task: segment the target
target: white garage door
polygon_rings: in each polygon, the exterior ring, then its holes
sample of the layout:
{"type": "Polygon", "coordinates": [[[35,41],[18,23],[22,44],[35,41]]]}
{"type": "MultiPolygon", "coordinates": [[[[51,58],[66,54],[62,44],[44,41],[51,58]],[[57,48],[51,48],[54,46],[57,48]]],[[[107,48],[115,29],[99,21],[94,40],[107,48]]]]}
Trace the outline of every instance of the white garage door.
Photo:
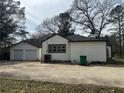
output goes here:
{"type": "Polygon", "coordinates": [[[23,60],[23,50],[21,49],[18,49],[14,50],[14,60],[23,60]]]}
{"type": "Polygon", "coordinates": [[[28,49],[26,50],[25,51],[25,60],[37,60],[36,54],[37,56],[37,51],[34,49],[28,49]]]}

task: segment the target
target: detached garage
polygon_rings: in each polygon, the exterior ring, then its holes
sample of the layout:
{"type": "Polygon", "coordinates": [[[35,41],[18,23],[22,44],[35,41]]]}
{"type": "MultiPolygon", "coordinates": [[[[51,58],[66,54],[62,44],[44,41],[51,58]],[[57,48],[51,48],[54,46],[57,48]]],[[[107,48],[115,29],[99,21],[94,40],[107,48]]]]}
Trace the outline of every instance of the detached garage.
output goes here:
{"type": "Polygon", "coordinates": [[[30,61],[41,60],[41,42],[37,40],[32,39],[28,40],[22,41],[18,43],[13,45],[13,46],[10,47],[10,60],[21,61],[30,61]]]}

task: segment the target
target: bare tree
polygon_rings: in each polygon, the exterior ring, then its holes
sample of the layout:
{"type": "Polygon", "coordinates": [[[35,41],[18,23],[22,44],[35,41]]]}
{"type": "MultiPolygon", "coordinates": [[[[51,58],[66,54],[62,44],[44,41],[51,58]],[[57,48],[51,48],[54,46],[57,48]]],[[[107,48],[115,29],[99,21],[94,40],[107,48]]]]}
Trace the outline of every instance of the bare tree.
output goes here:
{"type": "Polygon", "coordinates": [[[110,14],[110,21],[111,21],[113,25],[113,29],[111,30],[115,30],[117,34],[116,35],[117,38],[118,36],[119,42],[120,56],[121,58],[122,52],[122,47],[124,40],[124,7],[120,5],[117,6],[113,9],[112,10],[110,14]]]}
{"type": "Polygon", "coordinates": [[[89,31],[91,35],[92,34],[96,34],[96,38],[97,37],[99,38],[101,34],[104,29],[110,22],[108,21],[108,17],[111,10],[114,6],[116,3],[116,1],[114,0],[101,0],[103,1],[99,0],[75,0],[73,3],[71,11],[71,14],[73,21],[81,25],[82,25],[84,31],[89,31]]]}
{"type": "Polygon", "coordinates": [[[71,24],[71,19],[72,19],[69,12],[64,12],[66,13],[62,13],[59,15],[59,19],[60,23],[58,33],[64,36],[67,36],[75,33],[73,32],[76,30],[71,29],[72,23],[71,24]]]}
{"type": "Polygon", "coordinates": [[[39,25],[37,29],[38,29],[38,30],[41,34],[46,33],[57,33],[59,29],[60,22],[59,21],[59,16],[57,16],[50,18],[46,19],[39,25]]]}
{"type": "Polygon", "coordinates": [[[38,30],[41,35],[44,34],[54,33],[58,33],[65,36],[68,35],[73,34],[75,30],[73,29],[71,29],[71,18],[70,13],[66,12],[62,13],[60,13],[59,16],[56,16],[45,20],[38,26],[38,30]]]}

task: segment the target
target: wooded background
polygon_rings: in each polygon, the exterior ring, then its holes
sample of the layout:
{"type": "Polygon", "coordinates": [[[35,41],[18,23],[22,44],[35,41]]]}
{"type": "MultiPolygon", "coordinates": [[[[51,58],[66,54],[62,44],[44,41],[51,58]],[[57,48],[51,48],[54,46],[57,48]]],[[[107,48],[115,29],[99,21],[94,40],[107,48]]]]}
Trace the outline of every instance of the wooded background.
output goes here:
{"type": "Polygon", "coordinates": [[[0,59],[2,60],[9,59],[9,48],[10,46],[18,41],[20,41],[28,39],[44,39],[48,36],[54,33],[57,33],[62,35],[65,36],[77,33],[77,30],[79,34],[86,35],[89,37],[98,38],[105,37],[109,39],[112,45],[112,50],[113,55],[119,55],[121,58],[124,53],[124,6],[117,0],[74,0],[72,5],[71,8],[64,12],[52,17],[53,18],[48,18],[43,21],[37,26],[37,30],[36,34],[33,34],[33,35],[26,31],[25,23],[26,21],[25,11],[25,7],[20,7],[21,3],[20,1],[8,0],[0,0],[0,59]]]}

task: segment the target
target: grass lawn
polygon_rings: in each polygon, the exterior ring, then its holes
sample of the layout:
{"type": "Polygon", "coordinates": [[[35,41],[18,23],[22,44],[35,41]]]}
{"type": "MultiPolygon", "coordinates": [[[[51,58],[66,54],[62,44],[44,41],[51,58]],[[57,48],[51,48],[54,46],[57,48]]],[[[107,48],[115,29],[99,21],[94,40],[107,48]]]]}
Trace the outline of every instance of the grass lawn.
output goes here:
{"type": "Polygon", "coordinates": [[[26,81],[9,79],[0,79],[0,93],[124,93],[124,89],[120,88],[108,87],[103,86],[89,85],[72,85],[66,84],[52,83],[37,81],[26,81]]]}
{"type": "Polygon", "coordinates": [[[120,57],[119,55],[115,55],[113,58],[113,60],[117,61],[124,64],[124,55],[123,55],[120,57]]]}
{"type": "Polygon", "coordinates": [[[112,59],[112,60],[107,63],[109,64],[122,65],[124,65],[124,55],[121,57],[120,57],[117,55],[115,55],[112,59]]]}

